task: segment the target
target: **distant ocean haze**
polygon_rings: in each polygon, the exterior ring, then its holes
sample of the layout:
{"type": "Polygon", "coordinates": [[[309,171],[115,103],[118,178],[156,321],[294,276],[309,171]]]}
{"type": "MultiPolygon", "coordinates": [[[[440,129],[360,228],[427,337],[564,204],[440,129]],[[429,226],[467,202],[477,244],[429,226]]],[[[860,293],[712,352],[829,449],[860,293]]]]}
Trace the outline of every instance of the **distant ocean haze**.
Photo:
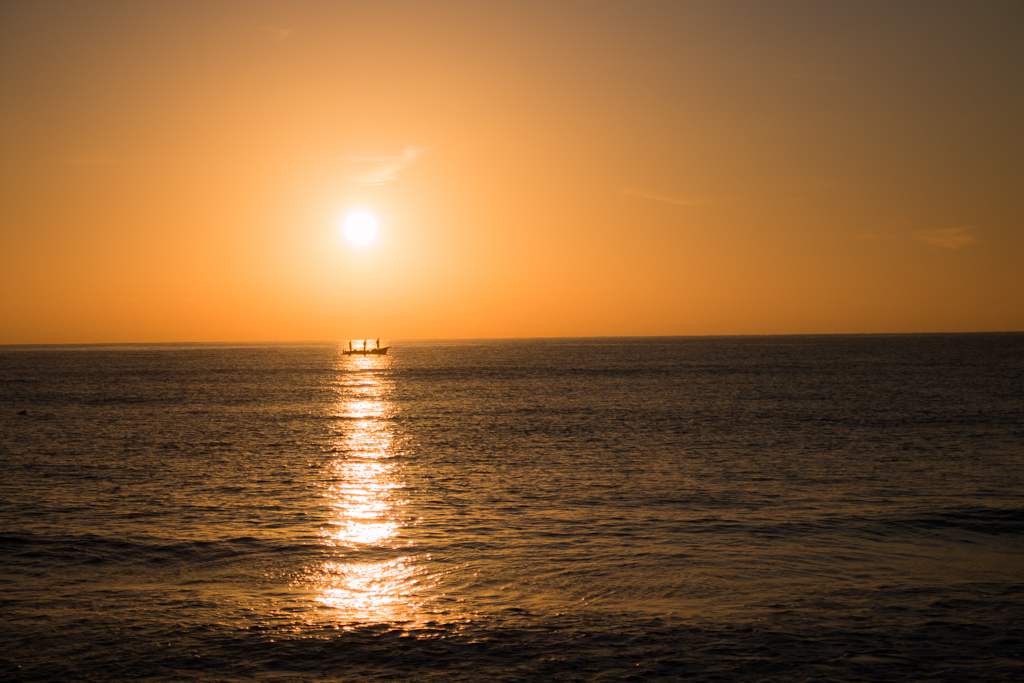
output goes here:
{"type": "Polygon", "coordinates": [[[0,675],[6,680],[226,680],[283,677],[318,680],[603,680],[634,676],[641,680],[1017,680],[1024,676],[1024,334],[960,334],[393,342],[388,356],[343,356],[341,344],[155,345],[0,347],[0,601],[0,675]]]}

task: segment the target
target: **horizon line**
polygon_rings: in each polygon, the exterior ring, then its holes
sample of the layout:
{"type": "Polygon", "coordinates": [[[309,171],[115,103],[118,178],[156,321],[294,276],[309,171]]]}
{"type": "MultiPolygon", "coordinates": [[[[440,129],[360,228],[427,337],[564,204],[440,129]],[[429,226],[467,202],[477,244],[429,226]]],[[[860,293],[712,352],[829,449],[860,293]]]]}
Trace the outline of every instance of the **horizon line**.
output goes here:
{"type": "MultiPolygon", "coordinates": [[[[973,330],[969,331],[866,332],[826,332],[707,334],[624,335],[489,337],[438,337],[382,338],[392,342],[485,341],[510,341],[616,339],[671,339],[780,337],[837,337],[953,335],[979,335],[1024,334],[1024,330],[973,330]]],[[[85,342],[42,342],[0,343],[0,348],[10,347],[79,346],[178,346],[201,345],[262,345],[305,344],[340,344],[364,338],[351,338],[292,340],[230,340],[208,341],[135,341],[85,342]]]]}

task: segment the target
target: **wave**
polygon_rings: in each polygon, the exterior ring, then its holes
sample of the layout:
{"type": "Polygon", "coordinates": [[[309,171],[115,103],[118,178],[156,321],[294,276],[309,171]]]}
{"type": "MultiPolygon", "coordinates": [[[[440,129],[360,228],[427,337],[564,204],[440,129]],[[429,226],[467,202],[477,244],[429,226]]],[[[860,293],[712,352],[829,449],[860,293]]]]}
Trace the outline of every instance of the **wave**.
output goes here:
{"type": "Polygon", "coordinates": [[[320,546],[298,543],[291,543],[251,536],[242,536],[217,540],[121,539],[94,534],[70,535],[53,535],[33,533],[0,533],[0,546],[5,556],[4,565],[8,567],[25,563],[98,564],[140,563],[145,564],[176,563],[200,564],[235,559],[251,559],[262,555],[286,553],[301,554],[320,552],[320,546]]]}

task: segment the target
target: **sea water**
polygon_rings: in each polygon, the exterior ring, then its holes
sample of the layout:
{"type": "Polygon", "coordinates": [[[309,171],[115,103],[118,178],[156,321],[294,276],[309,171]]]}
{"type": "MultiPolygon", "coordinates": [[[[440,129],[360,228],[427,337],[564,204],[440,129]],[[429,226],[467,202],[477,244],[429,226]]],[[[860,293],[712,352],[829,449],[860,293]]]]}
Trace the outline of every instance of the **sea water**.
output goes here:
{"type": "Polygon", "coordinates": [[[830,336],[394,342],[387,357],[344,356],[339,343],[0,347],[0,677],[4,680],[895,680],[1024,680],[1024,334],[830,336]]]}

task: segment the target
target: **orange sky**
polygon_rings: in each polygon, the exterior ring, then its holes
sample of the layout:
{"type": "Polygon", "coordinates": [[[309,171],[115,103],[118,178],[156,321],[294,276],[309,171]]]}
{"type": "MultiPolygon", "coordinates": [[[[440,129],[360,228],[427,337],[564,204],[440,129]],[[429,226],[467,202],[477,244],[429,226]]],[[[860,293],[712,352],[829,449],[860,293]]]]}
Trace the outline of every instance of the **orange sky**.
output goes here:
{"type": "Polygon", "coordinates": [[[41,343],[434,338],[1023,330],[1024,305],[1024,6],[1019,2],[136,2],[0,3],[0,343],[41,343]],[[352,208],[369,209],[381,222],[378,240],[361,250],[341,238],[338,221],[352,208]]]}

